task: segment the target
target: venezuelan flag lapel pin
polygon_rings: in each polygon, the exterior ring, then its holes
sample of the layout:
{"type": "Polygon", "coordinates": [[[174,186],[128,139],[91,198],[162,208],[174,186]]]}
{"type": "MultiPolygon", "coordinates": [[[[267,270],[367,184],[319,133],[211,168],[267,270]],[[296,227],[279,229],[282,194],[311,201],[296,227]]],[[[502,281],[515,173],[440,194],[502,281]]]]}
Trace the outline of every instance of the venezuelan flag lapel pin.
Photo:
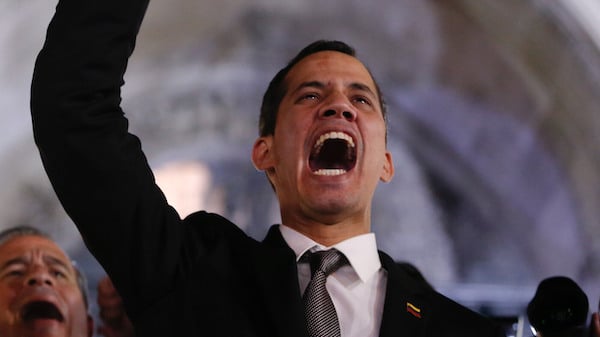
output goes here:
{"type": "Polygon", "coordinates": [[[410,302],[406,302],[406,308],[407,312],[420,319],[421,317],[422,319],[421,313],[421,309],[417,307],[411,303],[410,302]]]}

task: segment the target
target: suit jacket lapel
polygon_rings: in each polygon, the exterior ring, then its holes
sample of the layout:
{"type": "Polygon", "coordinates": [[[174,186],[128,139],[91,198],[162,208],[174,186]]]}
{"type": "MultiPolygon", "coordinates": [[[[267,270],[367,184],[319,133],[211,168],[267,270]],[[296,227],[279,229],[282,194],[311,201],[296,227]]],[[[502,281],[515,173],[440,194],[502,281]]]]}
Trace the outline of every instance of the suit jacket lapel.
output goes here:
{"type": "Polygon", "coordinates": [[[387,271],[387,280],[386,293],[383,313],[379,337],[385,337],[408,336],[412,337],[425,336],[425,322],[427,321],[428,307],[424,296],[422,296],[422,291],[427,284],[418,282],[413,278],[401,267],[394,262],[389,256],[384,253],[380,252],[380,258],[382,265],[387,271]]]}
{"type": "MultiPolygon", "coordinates": [[[[267,309],[266,314],[271,317],[277,336],[294,337],[308,337],[305,325],[297,275],[297,270],[294,252],[288,247],[280,233],[277,225],[271,227],[259,251],[256,261],[258,282],[263,292],[267,309]]],[[[429,285],[410,274],[410,270],[395,263],[392,258],[380,251],[380,258],[382,265],[387,271],[387,278],[386,293],[379,337],[390,337],[407,336],[414,337],[425,336],[425,324],[427,320],[428,304],[424,295],[428,290],[429,285]]]]}
{"type": "Polygon", "coordinates": [[[307,337],[307,333],[303,317],[304,317],[298,281],[295,253],[288,247],[280,233],[278,226],[274,225],[270,229],[261,247],[257,261],[257,272],[258,282],[264,294],[268,314],[272,319],[277,336],[294,337],[307,337]]]}

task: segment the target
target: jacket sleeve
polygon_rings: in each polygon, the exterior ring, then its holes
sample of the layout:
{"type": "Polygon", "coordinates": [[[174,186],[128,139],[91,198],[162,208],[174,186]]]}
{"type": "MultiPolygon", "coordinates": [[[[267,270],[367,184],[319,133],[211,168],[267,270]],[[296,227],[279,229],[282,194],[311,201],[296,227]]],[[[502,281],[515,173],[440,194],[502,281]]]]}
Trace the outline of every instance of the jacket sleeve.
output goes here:
{"type": "MultiPolygon", "coordinates": [[[[156,185],[138,138],[128,132],[128,122],[120,106],[120,91],[128,59],[134,49],[135,41],[149,0],[60,0],[48,29],[45,43],[36,61],[32,84],[31,105],[34,136],[46,171],[61,203],[80,231],[86,244],[111,277],[125,301],[129,314],[134,318],[139,311],[157,302],[175,286],[175,280],[186,272],[184,244],[186,239],[186,226],[174,209],[168,205],[164,195],[156,185]]],[[[203,246],[195,245],[193,254],[201,254],[203,246]]]]}

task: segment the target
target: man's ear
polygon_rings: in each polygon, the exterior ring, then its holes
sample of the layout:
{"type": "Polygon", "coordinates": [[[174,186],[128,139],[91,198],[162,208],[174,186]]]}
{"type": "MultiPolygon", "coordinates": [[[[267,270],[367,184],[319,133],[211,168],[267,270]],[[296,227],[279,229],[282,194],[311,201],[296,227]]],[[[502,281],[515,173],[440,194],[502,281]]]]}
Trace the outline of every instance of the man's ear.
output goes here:
{"type": "Polygon", "coordinates": [[[256,169],[263,171],[269,171],[274,165],[273,153],[272,149],[273,137],[271,136],[264,136],[260,137],[255,141],[252,152],[252,161],[256,169]]]}
{"type": "Polygon", "coordinates": [[[380,180],[384,182],[388,182],[391,181],[394,175],[394,167],[391,153],[387,150],[385,154],[385,159],[381,176],[380,175],[380,180]]]}

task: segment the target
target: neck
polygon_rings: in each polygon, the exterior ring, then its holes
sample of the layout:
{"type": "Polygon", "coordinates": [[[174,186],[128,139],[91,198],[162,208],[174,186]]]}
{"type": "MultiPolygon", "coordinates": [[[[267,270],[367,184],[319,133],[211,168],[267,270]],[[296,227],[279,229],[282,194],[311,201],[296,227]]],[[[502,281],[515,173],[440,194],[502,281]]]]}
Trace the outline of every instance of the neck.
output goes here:
{"type": "Polygon", "coordinates": [[[301,221],[298,219],[287,219],[282,216],[282,224],[283,224],[303,234],[318,243],[326,247],[328,247],[350,238],[370,232],[370,224],[367,222],[359,222],[359,223],[350,221],[334,222],[335,223],[312,221],[301,221]]]}

